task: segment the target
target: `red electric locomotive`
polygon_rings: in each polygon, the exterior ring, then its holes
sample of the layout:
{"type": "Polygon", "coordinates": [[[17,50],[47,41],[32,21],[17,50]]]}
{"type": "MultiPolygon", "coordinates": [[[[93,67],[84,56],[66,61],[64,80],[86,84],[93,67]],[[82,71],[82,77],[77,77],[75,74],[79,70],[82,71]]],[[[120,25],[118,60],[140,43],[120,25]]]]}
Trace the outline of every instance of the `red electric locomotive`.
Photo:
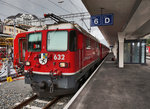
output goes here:
{"type": "MultiPolygon", "coordinates": [[[[99,41],[94,37],[92,36],[79,26],[80,25],[69,23],[59,23],[61,24],[56,24],[47,26],[47,29],[40,30],[36,31],[22,33],[17,35],[14,41],[14,65],[18,65],[22,63],[26,63],[24,64],[25,83],[30,84],[33,89],[33,91],[37,93],[42,96],[54,96],[67,94],[75,92],[80,84],[80,82],[83,78],[87,78],[90,73],[90,71],[94,69],[94,67],[98,65],[100,61],[100,57],[102,53],[105,49],[104,48],[101,52],[100,49],[101,47],[99,41]]],[[[102,58],[105,56],[101,57],[102,58]]]]}

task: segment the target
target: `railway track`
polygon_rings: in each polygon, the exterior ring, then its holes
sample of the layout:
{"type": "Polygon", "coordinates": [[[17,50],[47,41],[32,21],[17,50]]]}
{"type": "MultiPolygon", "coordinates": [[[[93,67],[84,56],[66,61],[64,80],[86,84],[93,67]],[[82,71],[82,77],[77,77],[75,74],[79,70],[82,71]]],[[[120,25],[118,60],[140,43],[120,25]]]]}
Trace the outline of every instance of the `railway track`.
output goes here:
{"type": "Polygon", "coordinates": [[[30,109],[48,109],[60,99],[62,97],[58,97],[51,99],[53,100],[47,101],[38,99],[38,97],[36,94],[31,97],[27,98],[21,102],[20,103],[16,103],[16,105],[11,109],[23,109],[21,108],[30,109]],[[46,104],[42,107],[32,106],[32,103],[33,101],[37,101],[35,102],[46,104]]]}
{"type": "MultiPolygon", "coordinates": [[[[53,106],[59,107],[57,106],[61,105],[60,106],[62,105],[65,106],[65,104],[69,103],[67,101],[66,103],[61,101],[59,102],[57,102],[58,100],[62,98],[62,95],[61,97],[57,97],[50,100],[45,100],[47,101],[39,99],[38,94],[37,96],[36,94],[32,96],[24,99],[22,102],[18,103],[16,103],[14,107],[11,109],[23,109],[21,108],[26,109],[49,109],[53,104],[57,104],[53,106]],[[33,104],[34,101],[39,102],[37,103],[36,104],[41,103],[45,104],[42,106],[35,106],[35,104],[34,102],[33,104]]],[[[72,97],[68,100],[69,101],[72,97]]],[[[84,80],[83,82],[85,82],[84,80]]]]}

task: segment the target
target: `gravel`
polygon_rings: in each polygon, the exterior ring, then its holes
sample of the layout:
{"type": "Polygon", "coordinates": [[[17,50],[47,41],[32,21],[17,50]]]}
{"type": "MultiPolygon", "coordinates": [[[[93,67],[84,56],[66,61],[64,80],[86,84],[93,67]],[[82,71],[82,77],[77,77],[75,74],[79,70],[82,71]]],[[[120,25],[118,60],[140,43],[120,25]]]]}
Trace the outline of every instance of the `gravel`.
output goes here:
{"type": "Polygon", "coordinates": [[[52,105],[51,109],[63,109],[64,106],[65,108],[65,106],[73,96],[74,95],[67,95],[69,96],[65,96],[60,99],[59,100],[56,104],[52,105]]]}
{"type": "Polygon", "coordinates": [[[30,85],[25,84],[24,81],[25,80],[16,80],[18,81],[9,82],[11,83],[6,82],[0,83],[0,109],[8,109],[12,108],[12,106],[16,105],[14,104],[20,102],[25,98],[33,95],[32,89],[31,89],[30,85]]]}
{"type": "MultiPolygon", "coordinates": [[[[30,85],[24,83],[24,80],[16,80],[18,81],[9,82],[11,83],[6,82],[0,83],[0,109],[11,109],[15,104],[20,102],[24,100],[27,97],[31,97],[33,94],[32,90],[30,86],[30,85]]],[[[59,99],[58,102],[53,105],[52,106],[50,109],[61,109],[66,105],[73,95],[69,95],[65,96],[59,99]]],[[[46,105],[45,103],[41,103],[34,101],[29,104],[32,106],[42,107],[46,105]]],[[[49,101],[53,99],[51,98],[38,98],[38,99],[46,101],[49,101]]],[[[25,108],[23,109],[27,109],[29,108],[25,108]]]]}

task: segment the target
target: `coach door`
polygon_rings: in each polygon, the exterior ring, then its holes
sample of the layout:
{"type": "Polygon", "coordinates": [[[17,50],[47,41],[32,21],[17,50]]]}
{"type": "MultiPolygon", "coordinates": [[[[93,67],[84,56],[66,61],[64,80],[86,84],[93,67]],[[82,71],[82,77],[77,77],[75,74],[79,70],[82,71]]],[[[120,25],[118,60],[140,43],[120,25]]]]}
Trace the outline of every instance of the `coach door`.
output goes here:
{"type": "Polygon", "coordinates": [[[26,39],[24,38],[20,38],[19,41],[19,62],[24,62],[25,58],[26,44],[26,39]]]}
{"type": "Polygon", "coordinates": [[[127,65],[128,63],[131,64],[145,64],[146,62],[146,54],[145,56],[146,52],[146,43],[145,45],[146,41],[147,40],[126,40],[124,44],[124,61],[127,65]]]}

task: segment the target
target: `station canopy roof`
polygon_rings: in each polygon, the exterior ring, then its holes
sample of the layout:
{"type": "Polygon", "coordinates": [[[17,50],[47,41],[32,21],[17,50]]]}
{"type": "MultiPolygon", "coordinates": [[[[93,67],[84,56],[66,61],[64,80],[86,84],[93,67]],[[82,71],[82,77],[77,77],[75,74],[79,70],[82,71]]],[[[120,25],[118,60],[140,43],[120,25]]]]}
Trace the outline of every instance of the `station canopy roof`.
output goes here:
{"type": "Polygon", "coordinates": [[[12,46],[13,44],[13,39],[14,39],[12,35],[0,34],[0,47],[12,46]]]}
{"type": "Polygon", "coordinates": [[[83,3],[91,15],[95,15],[112,13],[114,14],[114,24],[110,26],[98,26],[98,27],[101,31],[109,45],[114,45],[118,40],[118,32],[122,32],[124,33],[126,37],[124,38],[129,39],[137,39],[145,36],[150,34],[150,0],[82,0],[83,3]]]}

